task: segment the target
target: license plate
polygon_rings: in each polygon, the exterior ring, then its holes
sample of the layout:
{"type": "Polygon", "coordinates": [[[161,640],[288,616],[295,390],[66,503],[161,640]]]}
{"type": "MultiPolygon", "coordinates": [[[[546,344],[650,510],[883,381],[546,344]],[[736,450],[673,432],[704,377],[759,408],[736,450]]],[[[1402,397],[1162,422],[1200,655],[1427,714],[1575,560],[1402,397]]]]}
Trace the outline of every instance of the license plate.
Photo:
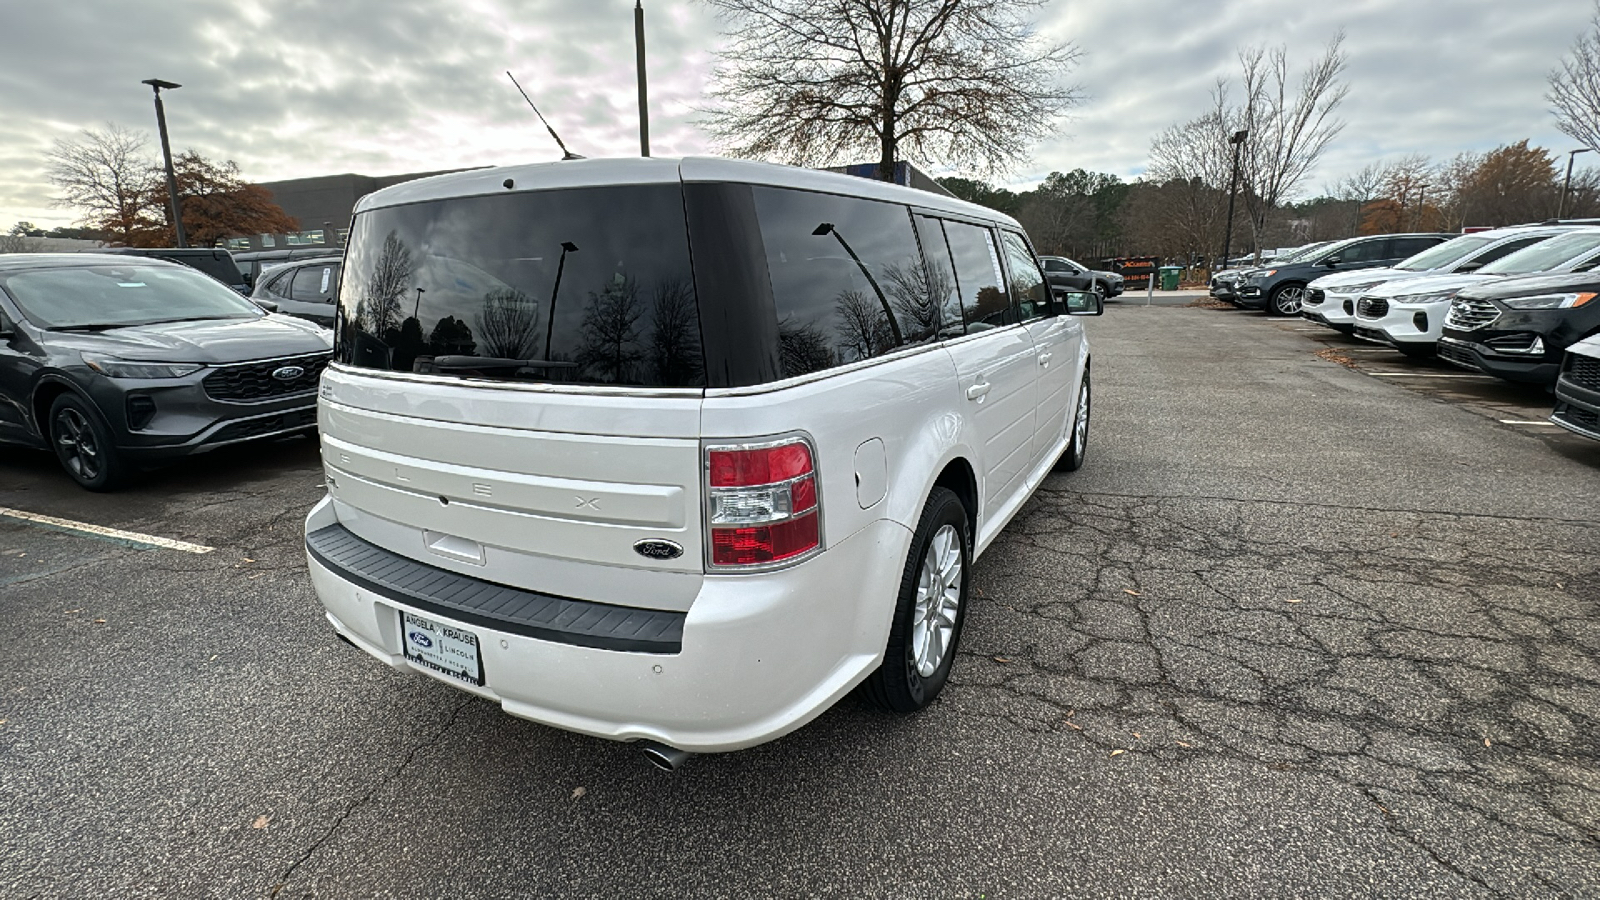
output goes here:
{"type": "Polygon", "coordinates": [[[467,684],[481,686],[484,682],[478,639],[476,635],[468,631],[439,623],[402,610],[400,614],[403,651],[408,661],[467,684]]]}

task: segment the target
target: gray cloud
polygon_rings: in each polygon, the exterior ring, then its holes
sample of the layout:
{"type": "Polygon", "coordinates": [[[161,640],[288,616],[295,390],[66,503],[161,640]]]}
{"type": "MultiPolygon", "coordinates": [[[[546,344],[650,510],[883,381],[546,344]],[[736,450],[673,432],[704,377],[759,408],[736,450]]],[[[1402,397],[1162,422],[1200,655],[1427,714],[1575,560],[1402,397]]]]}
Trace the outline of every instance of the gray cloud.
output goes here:
{"type": "MultiPolygon", "coordinates": [[[[138,80],[156,75],[185,84],[167,102],[175,145],[239,162],[248,178],[266,180],[350,171],[378,174],[549,159],[555,150],[502,73],[511,68],[575,151],[594,156],[636,153],[631,13],[629,0],[413,0],[406,2],[282,0],[253,4],[79,0],[69,3],[8,3],[0,36],[0,226],[24,218],[51,224],[68,221],[70,212],[50,208],[42,157],[53,139],[113,121],[154,133],[149,92],[138,80]]],[[[1020,186],[1053,171],[1082,167],[1133,177],[1142,171],[1150,139],[1164,127],[1199,113],[1217,76],[1232,74],[1240,45],[1281,42],[1311,54],[1341,27],[1347,31],[1352,92],[1343,114],[1350,123],[1310,185],[1314,188],[1376,158],[1420,151],[1440,158],[1525,138],[1559,151],[1570,142],[1556,132],[1542,98],[1545,74],[1587,21],[1591,0],[1549,0],[1512,7],[1500,0],[1452,0],[1451,4],[1377,0],[1308,4],[1300,0],[1236,0],[1219,8],[1177,0],[1135,0],[1114,4],[1053,2],[1040,13],[1044,33],[1078,43],[1087,53],[1075,77],[1090,98],[1015,178],[1020,186]]],[[[653,0],[649,7],[653,150],[662,155],[708,152],[711,141],[693,124],[720,36],[716,20],[694,2],[653,0]]]]}

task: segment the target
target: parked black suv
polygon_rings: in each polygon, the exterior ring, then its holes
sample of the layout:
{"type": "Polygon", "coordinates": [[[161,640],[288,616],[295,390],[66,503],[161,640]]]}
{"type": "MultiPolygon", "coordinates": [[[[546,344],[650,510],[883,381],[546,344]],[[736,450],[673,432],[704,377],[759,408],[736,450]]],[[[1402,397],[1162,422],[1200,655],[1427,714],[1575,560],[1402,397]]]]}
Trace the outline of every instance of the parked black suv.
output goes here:
{"type": "Polygon", "coordinates": [[[1307,284],[1326,274],[1392,265],[1457,235],[1436,233],[1413,233],[1352,238],[1329,245],[1310,255],[1297,257],[1294,261],[1252,270],[1244,274],[1236,290],[1238,306],[1250,309],[1265,309],[1269,314],[1290,316],[1299,314],[1307,284]]]}
{"type": "MultiPolygon", "coordinates": [[[[1567,347],[1600,331],[1600,270],[1574,274],[1522,277],[1487,283],[1462,290],[1452,302],[1438,348],[1438,355],[1447,361],[1511,381],[1538,384],[1553,384],[1557,379],[1567,347]]],[[[1589,265],[1600,266],[1600,259],[1589,265]]]]}
{"type": "Polygon", "coordinates": [[[1078,291],[1099,293],[1104,299],[1121,295],[1124,290],[1124,279],[1122,275],[1112,272],[1091,270],[1069,258],[1054,256],[1040,256],[1038,259],[1053,290],[1057,292],[1078,291]]]}
{"type": "Polygon", "coordinates": [[[183,265],[122,255],[20,254],[0,256],[0,441],[53,449],[64,468],[83,487],[97,492],[112,489],[138,464],[203,452],[222,445],[315,429],[317,384],[331,354],[331,333],[308,322],[269,314],[211,279],[183,265]]]}
{"type": "Polygon", "coordinates": [[[264,273],[252,294],[252,300],[278,312],[306,319],[331,328],[336,316],[336,303],[342,263],[342,257],[330,256],[273,267],[264,273]]]}
{"type": "Polygon", "coordinates": [[[251,281],[245,276],[229,251],[222,248],[134,248],[120,247],[96,250],[91,252],[136,256],[165,260],[185,265],[201,271],[245,296],[250,295],[251,281]]]}

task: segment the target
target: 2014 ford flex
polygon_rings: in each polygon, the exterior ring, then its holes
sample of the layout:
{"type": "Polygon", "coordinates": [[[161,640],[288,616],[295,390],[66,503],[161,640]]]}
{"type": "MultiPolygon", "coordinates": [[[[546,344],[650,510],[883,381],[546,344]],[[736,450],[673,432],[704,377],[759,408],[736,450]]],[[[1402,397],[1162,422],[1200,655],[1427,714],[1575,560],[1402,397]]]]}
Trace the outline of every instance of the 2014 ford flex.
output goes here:
{"type": "Polygon", "coordinates": [[[1089,292],[1053,296],[1022,228],[1001,214],[940,195],[840,175],[719,159],[578,161],[452,174],[391,187],[362,199],[354,219],[339,294],[334,360],[321,385],[319,422],[329,495],[307,517],[310,574],[337,633],[386,664],[427,673],[539,723],[672,751],[727,751],[767,741],[801,726],[858,685],[890,711],[916,711],[945,685],[967,614],[969,568],[1052,469],[1082,465],[1090,416],[1090,353],[1078,315],[1099,314],[1100,299],[1089,292]]]}

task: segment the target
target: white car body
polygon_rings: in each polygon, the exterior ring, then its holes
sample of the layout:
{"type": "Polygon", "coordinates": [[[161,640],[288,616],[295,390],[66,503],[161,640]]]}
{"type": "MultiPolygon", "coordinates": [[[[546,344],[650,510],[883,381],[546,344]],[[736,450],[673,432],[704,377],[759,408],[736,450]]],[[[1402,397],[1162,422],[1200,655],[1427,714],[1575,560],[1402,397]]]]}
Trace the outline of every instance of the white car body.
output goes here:
{"type": "Polygon", "coordinates": [[[1600,440],[1600,335],[1594,335],[1568,346],[1562,372],[1555,387],[1556,405],[1550,421],[1572,432],[1591,439],[1600,440]]]}
{"type": "Polygon", "coordinates": [[[1430,355],[1439,343],[1454,296],[1465,287],[1506,276],[1580,271],[1600,259],[1600,228],[1579,226],[1499,259],[1472,274],[1448,273],[1387,282],[1362,294],[1357,302],[1353,335],[1360,339],[1386,344],[1413,355],[1430,355]]]}
{"type": "MultiPolygon", "coordinates": [[[[1022,321],[913,345],[807,374],[727,387],[637,387],[477,380],[415,371],[384,371],[336,361],[323,380],[319,420],[329,491],[305,522],[312,582],[338,635],[395,669],[422,672],[499,704],[508,714],[616,741],[648,740],[691,752],[729,751],[768,741],[805,724],[867,678],[882,664],[913,536],[935,484],[969,493],[974,560],[1030,497],[1072,442],[1079,397],[1086,406],[1090,351],[1080,318],[1061,314],[1027,319],[1029,305],[1011,300],[1022,321]],[[809,443],[817,501],[818,547],[790,561],[726,572],[712,563],[708,460],[713,448],[799,440],[809,443]],[[478,647],[481,683],[429,669],[404,653],[406,612],[428,619],[441,648],[478,647]],[[504,591],[503,609],[546,602],[549,619],[500,625],[507,612],[465,605],[484,591],[504,591]],[[374,559],[424,580],[399,589],[380,571],[351,575],[374,559]]],[[[597,187],[657,185],[697,192],[780,189],[805,194],[803,202],[841,205],[864,199],[903,207],[953,233],[959,222],[1022,236],[1014,219],[952,198],[837,174],[724,159],[575,161],[473,171],[410,182],[369,195],[359,204],[346,273],[361,269],[362,217],[431,203],[597,187]]],[[[703,329],[711,329],[700,256],[695,270],[703,329]]],[[[1000,236],[994,267],[1017,265],[1000,236]]],[[[419,311],[444,287],[415,295],[419,311]]],[[[826,235],[814,246],[837,255],[826,235]]]]}
{"type": "Polygon", "coordinates": [[[1539,241],[1577,229],[1582,226],[1524,226],[1499,229],[1462,236],[1427,250],[1393,268],[1370,269],[1330,274],[1309,283],[1301,312],[1303,317],[1347,333],[1357,324],[1356,306],[1362,296],[1371,293],[1391,282],[1438,274],[1450,274],[1485,265],[1539,241]],[[1425,261],[1428,257],[1443,258],[1446,262],[1437,266],[1428,266],[1425,261]],[[1408,268],[1414,260],[1425,260],[1422,268],[1408,268]],[[1450,254],[1451,247],[1459,248],[1458,253],[1450,254]]]}

